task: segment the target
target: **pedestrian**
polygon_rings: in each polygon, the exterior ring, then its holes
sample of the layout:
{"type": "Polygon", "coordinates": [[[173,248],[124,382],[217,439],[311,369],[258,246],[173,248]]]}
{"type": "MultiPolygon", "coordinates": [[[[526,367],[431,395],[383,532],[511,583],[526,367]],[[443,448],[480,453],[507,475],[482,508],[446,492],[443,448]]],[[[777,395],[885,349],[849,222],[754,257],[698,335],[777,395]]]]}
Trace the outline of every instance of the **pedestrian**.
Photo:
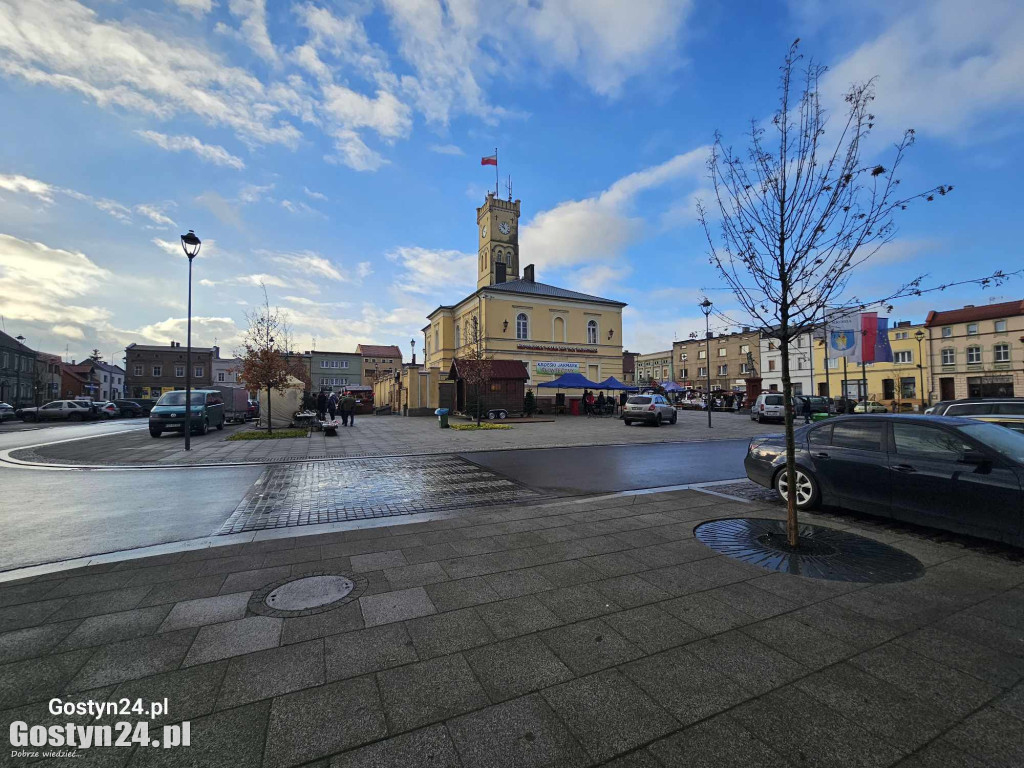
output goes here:
{"type": "Polygon", "coordinates": [[[337,421],[336,420],[338,401],[337,395],[332,390],[327,399],[327,406],[331,422],[337,421]]]}
{"type": "Polygon", "coordinates": [[[812,412],[810,398],[808,397],[802,398],[801,410],[804,417],[804,424],[811,424],[811,416],[812,412]]]}
{"type": "Polygon", "coordinates": [[[603,392],[598,395],[596,402],[597,411],[599,415],[603,415],[605,407],[606,399],[603,392]]]}
{"type": "Polygon", "coordinates": [[[327,394],[322,389],[317,397],[317,416],[318,420],[323,421],[325,417],[325,413],[327,408],[327,394]]]}
{"type": "Polygon", "coordinates": [[[341,411],[343,426],[354,426],[354,422],[356,402],[350,393],[345,393],[341,400],[341,411]]]}
{"type": "Polygon", "coordinates": [[[592,415],[594,412],[595,399],[592,392],[587,391],[585,394],[586,411],[588,415],[592,415]]]}
{"type": "Polygon", "coordinates": [[[620,393],[619,400],[619,404],[620,412],[626,404],[628,399],[628,395],[626,391],[620,393]]]}

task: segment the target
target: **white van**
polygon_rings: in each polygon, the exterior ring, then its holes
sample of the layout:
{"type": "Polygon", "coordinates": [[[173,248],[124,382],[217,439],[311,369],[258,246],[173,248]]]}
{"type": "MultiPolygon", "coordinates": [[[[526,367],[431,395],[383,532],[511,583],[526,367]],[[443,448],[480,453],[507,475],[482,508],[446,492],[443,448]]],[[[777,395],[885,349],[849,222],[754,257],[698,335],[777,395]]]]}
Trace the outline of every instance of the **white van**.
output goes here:
{"type": "Polygon", "coordinates": [[[775,421],[784,422],[785,418],[785,413],[784,398],[782,393],[762,392],[755,401],[751,409],[751,420],[756,420],[760,423],[767,421],[775,421]]]}

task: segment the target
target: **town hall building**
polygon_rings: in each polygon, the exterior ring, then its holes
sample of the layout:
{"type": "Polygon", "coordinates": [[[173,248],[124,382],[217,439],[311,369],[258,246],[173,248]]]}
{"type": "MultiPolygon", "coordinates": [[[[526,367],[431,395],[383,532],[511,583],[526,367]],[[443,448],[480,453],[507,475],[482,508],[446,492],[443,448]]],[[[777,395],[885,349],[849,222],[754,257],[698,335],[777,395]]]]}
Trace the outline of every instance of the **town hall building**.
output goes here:
{"type": "MultiPolygon", "coordinates": [[[[579,373],[596,382],[611,376],[621,379],[623,373],[622,340],[622,302],[562,288],[538,281],[533,264],[520,268],[519,237],[520,201],[503,200],[489,192],[483,205],[477,209],[478,251],[478,290],[454,304],[440,306],[428,316],[429,324],[423,328],[425,367],[438,369],[444,377],[455,358],[475,357],[478,349],[487,359],[520,361],[526,366],[528,388],[552,380],[567,372],[579,373]]],[[[540,389],[538,395],[553,394],[540,389]]]]}

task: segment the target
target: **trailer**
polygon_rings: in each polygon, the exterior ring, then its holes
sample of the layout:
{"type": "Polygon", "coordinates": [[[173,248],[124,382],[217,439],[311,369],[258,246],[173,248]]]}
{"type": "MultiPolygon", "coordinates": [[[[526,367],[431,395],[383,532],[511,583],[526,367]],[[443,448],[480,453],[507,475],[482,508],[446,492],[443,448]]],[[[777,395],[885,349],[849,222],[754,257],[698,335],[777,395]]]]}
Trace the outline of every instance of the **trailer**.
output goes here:
{"type": "Polygon", "coordinates": [[[242,387],[222,386],[213,387],[221,393],[224,405],[224,417],[225,423],[242,423],[246,421],[249,404],[249,392],[242,387]]]}

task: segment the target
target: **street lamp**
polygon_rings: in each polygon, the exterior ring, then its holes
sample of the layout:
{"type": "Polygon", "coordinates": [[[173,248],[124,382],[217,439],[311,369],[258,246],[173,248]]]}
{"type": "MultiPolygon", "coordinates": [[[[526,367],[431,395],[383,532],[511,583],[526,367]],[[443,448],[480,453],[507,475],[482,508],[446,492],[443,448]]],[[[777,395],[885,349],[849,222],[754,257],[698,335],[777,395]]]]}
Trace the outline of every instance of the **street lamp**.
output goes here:
{"type": "Polygon", "coordinates": [[[185,450],[190,451],[191,419],[191,377],[192,373],[191,358],[191,315],[192,293],[192,267],[193,259],[198,255],[201,245],[201,241],[195,234],[193,230],[189,230],[187,234],[180,236],[181,243],[189,264],[188,283],[186,373],[185,422],[184,428],[185,432],[185,450]]]}
{"type": "Polygon", "coordinates": [[[708,428],[712,428],[711,419],[712,400],[711,391],[711,387],[710,364],[711,360],[710,353],[710,340],[711,336],[709,328],[709,318],[713,304],[706,296],[699,306],[705,316],[706,322],[706,331],[705,335],[706,349],[707,396],[707,404],[708,428]]]}
{"type": "Polygon", "coordinates": [[[923,371],[922,343],[926,333],[919,329],[914,335],[918,343],[919,350],[918,361],[919,376],[921,391],[922,409],[924,406],[926,389],[925,391],[923,371]]]}
{"type": "MultiPolygon", "coordinates": [[[[20,358],[15,358],[16,362],[16,386],[15,407],[19,407],[22,394],[20,383],[20,377],[21,367],[20,358]]],[[[23,346],[25,346],[26,337],[20,335],[14,338],[23,346]]]]}

